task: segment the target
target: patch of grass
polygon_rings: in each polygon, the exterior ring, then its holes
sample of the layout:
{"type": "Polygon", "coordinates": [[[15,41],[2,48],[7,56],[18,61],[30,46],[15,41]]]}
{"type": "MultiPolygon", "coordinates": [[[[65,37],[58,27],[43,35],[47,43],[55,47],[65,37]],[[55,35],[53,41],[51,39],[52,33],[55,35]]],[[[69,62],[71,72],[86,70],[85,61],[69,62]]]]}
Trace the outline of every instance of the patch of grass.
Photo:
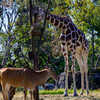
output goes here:
{"type": "Polygon", "coordinates": [[[24,89],[22,87],[18,87],[17,86],[16,91],[22,91],[24,89]]]}
{"type": "MultiPolygon", "coordinates": [[[[56,90],[41,90],[40,89],[39,94],[45,95],[43,94],[63,94],[64,93],[64,89],[58,89],[56,90]]],[[[68,93],[71,94],[69,93],[73,93],[73,90],[70,90],[68,93]]]]}
{"type": "MultiPolygon", "coordinates": [[[[41,95],[50,94],[64,94],[65,89],[58,89],[56,90],[39,90],[39,94],[41,95]]],[[[100,89],[96,89],[98,90],[92,90],[94,91],[89,90],[89,93],[100,93],[100,89]]],[[[16,92],[22,91],[24,89],[22,88],[18,88],[17,87],[16,92]]],[[[73,89],[69,89],[68,91],[68,95],[69,94],[73,93],[73,89]]],[[[81,93],[81,89],[80,89],[76,91],[78,92],[77,93],[81,94],[79,93],[81,93]]],[[[84,90],[84,93],[86,93],[86,90],[84,90]]],[[[29,94],[29,91],[27,91],[27,94],[29,94]]]]}
{"type": "MultiPolygon", "coordinates": [[[[63,94],[64,93],[64,89],[58,89],[56,90],[41,90],[40,89],[39,94],[43,95],[48,94],[63,94]]],[[[96,89],[98,90],[92,90],[94,91],[89,90],[89,93],[100,93],[100,89],[96,89]]],[[[68,90],[68,94],[70,94],[74,92],[72,91],[74,90],[70,89],[68,90]]],[[[76,91],[78,92],[76,93],[81,93],[81,89],[80,89],[76,91]]],[[[86,90],[83,92],[86,93],[86,90]]]]}
{"type": "Polygon", "coordinates": [[[100,93],[100,89],[97,89],[95,90],[90,91],[92,90],[88,91],[91,93],[100,93]]]}
{"type": "Polygon", "coordinates": [[[56,90],[41,90],[40,89],[39,94],[45,95],[43,94],[63,94],[64,92],[64,90],[63,89],[60,89],[56,90]]]}

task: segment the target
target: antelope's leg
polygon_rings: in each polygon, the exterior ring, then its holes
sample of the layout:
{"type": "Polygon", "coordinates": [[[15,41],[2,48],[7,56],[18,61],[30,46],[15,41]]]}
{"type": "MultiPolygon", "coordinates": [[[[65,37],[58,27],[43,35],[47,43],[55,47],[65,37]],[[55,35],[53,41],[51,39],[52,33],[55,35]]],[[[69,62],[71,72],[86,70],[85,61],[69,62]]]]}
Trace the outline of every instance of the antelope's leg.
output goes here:
{"type": "Polygon", "coordinates": [[[6,100],[3,88],[2,91],[3,99],[6,100]]]}
{"type": "Polygon", "coordinates": [[[33,95],[32,97],[33,93],[33,90],[30,90],[30,94],[31,100],[33,100],[33,95]]]}
{"type": "Polygon", "coordinates": [[[4,99],[4,100],[8,100],[8,96],[7,93],[9,89],[9,85],[7,83],[3,82],[1,82],[2,87],[2,91],[4,99]]]}
{"type": "Polygon", "coordinates": [[[4,87],[4,90],[5,100],[8,100],[8,97],[6,89],[4,87]]]}
{"type": "Polygon", "coordinates": [[[75,65],[75,60],[76,52],[71,52],[72,56],[72,68],[71,68],[73,76],[74,89],[73,97],[74,96],[78,96],[76,90],[76,86],[75,73],[76,70],[75,65]]]}
{"type": "Polygon", "coordinates": [[[8,92],[10,88],[10,86],[7,82],[5,85],[5,90],[6,100],[9,100],[9,97],[8,92]]]}
{"type": "Polygon", "coordinates": [[[24,88],[24,100],[26,100],[27,96],[27,89],[24,88]]]}
{"type": "Polygon", "coordinates": [[[8,93],[9,100],[11,100],[13,97],[15,93],[15,89],[17,88],[10,86],[8,93]]]}
{"type": "Polygon", "coordinates": [[[2,91],[3,99],[6,100],[5,94],[5,90],[4,85],[1,81],[2,91]]]}
{"type": "Polygon", "coordinates": [[[83,53],[83,59],[85,68],[83,69],[85,69],[85,73],[86,85],[86,90],[87,94],[89,94],[89,90],[88,81],[88,68],[87,63],[88,57],[88,53],[83,53]]]}
{"type": "Polygon", "coordinates": [[[68,96],[68,74],[69,70],[68,63],[68,53],[66,45],[61,44],[61,49],[64,56],[65,62],[65,70],[64,68],[65,74],[65,89],[64,96],[68,96]]]}
{"type": "Polygon", "coordinates": [[[81,86],[82,92],[81,90],[81,95],[83,95],[84,91],[84,65],[82,59],[82,55],[79,51],[76,55],[77,61],[80,67],[81,75],[81,86]]]}

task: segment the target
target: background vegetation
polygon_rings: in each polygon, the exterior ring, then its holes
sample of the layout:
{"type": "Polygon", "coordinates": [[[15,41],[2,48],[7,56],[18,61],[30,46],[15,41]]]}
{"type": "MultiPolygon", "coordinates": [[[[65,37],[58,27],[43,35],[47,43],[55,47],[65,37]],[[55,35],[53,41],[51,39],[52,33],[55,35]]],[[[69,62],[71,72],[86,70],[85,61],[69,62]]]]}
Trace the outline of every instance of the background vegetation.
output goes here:
{"type": "MultiPolygon", "coordinates": [[[[5,57],[7,62],[3,65],[8,66],[9,64],[15,67],[21,67],[28,66],[33,67],[33,62],[35,61],[29,60],[28,54],[31,50],[31,35],[29,34],[30,30],[29,8],[29,1],[27,0],[19,0],[11,2],[10,1],[4,2],[4,0],[0,0],[0,62],[2,65],[5,57]]],[[[80,0],[82,1],[76,0],[51,0],[49,10],[50,13],[61,16],[70,16],[73,21],[78,28],[85,34],[89,42],[89,53],[88,62],[89,70],[90,70],[98,66],[100,66],[100,61],[99,63],[100,57],[100,0],[80,0]]],[[[57,74],[59,74],[64,71],[64,65],[65,65],[63,56],[61,53],[60,48],[59,37],[61,32],[49,23],[47,21],[45,31],[43,35],[42,41],[39,54],[38,55],[38,64],[39,68],[43,68],[42,67],[47,65],[48,64],[54,68],[56,70],[57,74]]],[[[37,6],[38,5],[44,9],[48,8],[47,7],[48,1],[46,0],[40,0],[42,1],[37,0],[33,0],[33,7],[37,6]]],[[[69,56],[69,66],[71,66],[71,56],[69,56]]],[[[37,41],[40,39],[37,37],[35,37],[35,41],[37,41]]],[[[77,70],[79,70],[79,67],[77,63],[76,66],[77,70]]],[[[40,26],[39,24],[39,28],[43,26],[42,22],[40,26]]],[[[36,46],[38,46],[38,42],[36,42],[36,46]]]]}

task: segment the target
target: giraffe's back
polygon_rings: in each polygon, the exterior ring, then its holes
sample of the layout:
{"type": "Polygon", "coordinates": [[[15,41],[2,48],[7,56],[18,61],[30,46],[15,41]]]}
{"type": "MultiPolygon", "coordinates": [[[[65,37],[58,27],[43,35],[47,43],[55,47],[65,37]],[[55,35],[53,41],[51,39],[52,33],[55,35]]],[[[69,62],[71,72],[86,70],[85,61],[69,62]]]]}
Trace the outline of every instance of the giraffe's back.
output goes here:
{"type": "Polygon", "coordinates": [[[88,52],[88,42],[85,36],[81,31],[77,29],[77,30],[74,31],[67,35],[64,33],[61,34],[60,38],[62,45],[67,45],[67,47],[68,51],[75,52],[76,51],[77,52],[81,51],[79,52],[88,52]]]}

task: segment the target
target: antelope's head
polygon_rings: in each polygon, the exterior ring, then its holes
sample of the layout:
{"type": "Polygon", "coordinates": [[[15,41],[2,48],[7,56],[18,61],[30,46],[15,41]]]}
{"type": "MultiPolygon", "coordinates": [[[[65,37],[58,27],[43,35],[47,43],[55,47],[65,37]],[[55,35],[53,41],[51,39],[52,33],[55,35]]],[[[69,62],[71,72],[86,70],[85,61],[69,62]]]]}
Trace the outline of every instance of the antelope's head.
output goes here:
{"type": "Polygon", "coordinates": [[[58,77],[54,69],[52,68],[47,68],[50,74],[51,78],[52,78],[57,82],[58,81],[58,77]]]}
{"type": "Polygon", "coordinates": [[[36,19],[37,22],[38,20],[38,22],[44,19],[45,15],[45,11],[40,8],[37,7],[33,9],[33,14],[36,19]]]}

